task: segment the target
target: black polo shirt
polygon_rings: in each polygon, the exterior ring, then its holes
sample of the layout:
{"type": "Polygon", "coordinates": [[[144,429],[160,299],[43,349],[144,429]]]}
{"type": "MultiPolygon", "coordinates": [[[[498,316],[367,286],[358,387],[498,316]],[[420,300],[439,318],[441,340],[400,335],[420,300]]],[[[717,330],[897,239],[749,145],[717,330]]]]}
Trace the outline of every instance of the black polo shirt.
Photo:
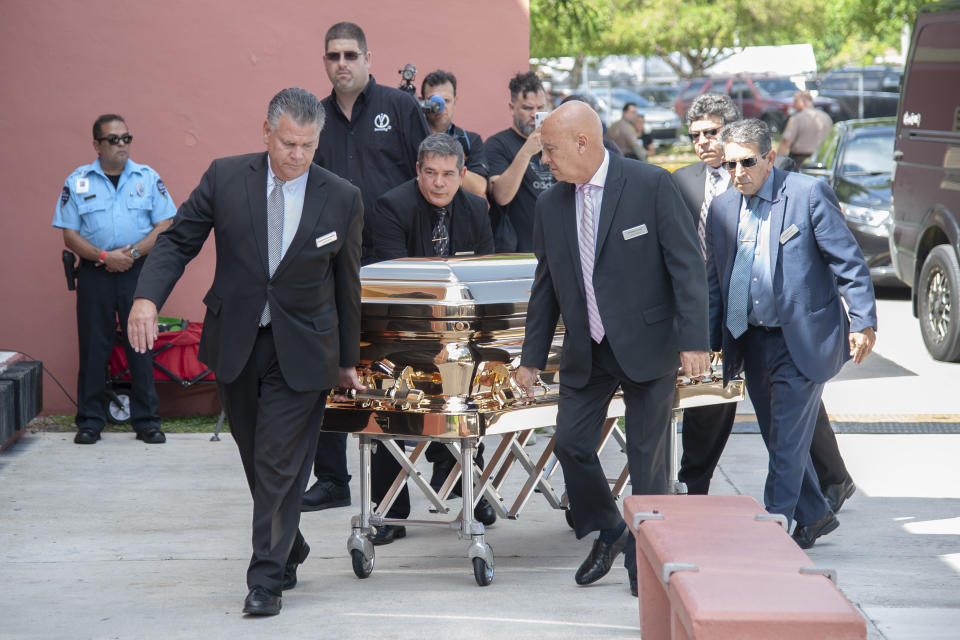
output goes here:
{"type": "Polygon", "coordinates": [[[419,144],[430,132],[421,109],[413,98],[399,89],[378,85],[372,76],[354,104],[349,121],[340,108],[334,91],[322,101],[326,114],[326,121],[320,135],[314,162],[351,182],[361,190],[364,207],[363,256],[372,256],[372,230],[376,223],[373,217],[374,205],[378,197],[389,190],[416,176],[416,163],[419,144]]]}
{"type": "MultiPolygon", "coordinates": [[[[548,166],[542,162],[540,152],[531,158],[515,197],[504,207],[499,207],[491,197],[491,211],[495,226],[503,215],[507,215],[517,234],[517,252],[532,252],[533,248],[532,243],[534,208],[537,197],[556,182],[548,166]]],[[[490,176],[498,176],[505,172],[523,145],[527,140],[511,128],[491,136],[484,145],[490,176]]]]}
{"type": "Polygon", "coordinates": [[[464,130],[451,123],[446,133],[452,136],[460,143],[463,148],[465,159],[465,165],[467,170],[487,178],[489,174],[484,148],[484,144],[480,135],[476,133],[464,130]]]}

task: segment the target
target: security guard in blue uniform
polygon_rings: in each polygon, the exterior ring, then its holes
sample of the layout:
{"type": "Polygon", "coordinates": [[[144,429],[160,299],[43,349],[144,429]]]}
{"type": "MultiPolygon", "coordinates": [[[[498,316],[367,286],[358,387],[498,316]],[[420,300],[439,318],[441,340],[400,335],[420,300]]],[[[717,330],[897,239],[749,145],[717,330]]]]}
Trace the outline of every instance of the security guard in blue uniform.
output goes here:
{"type": "Polygon", "coordinates": [[[166,442],[158,412],[158,401],[150,355],[135,353],[125,334],[125,320],[129,314],[143,259],[152,248],[158,235],[170,225],[176,208],[159,175],[148,166],[135,163],[128,158],[132,138],[123,117],[113,114],[99,116],[93,126],[93,145],[99,160],[78,168],[67,178],[58,201],[52,226],[62,229],[65,246],[80,257],[77,288],[77,318],[79,342],[78,407],[76,418],[77,432],[74,443],[93,444],[99,439],[106,420],[105,392],[106,386],[106,368],[115,340],[119,316],[124,333],[123,341],[131,375],[131,422],[139,440],[153,444],[166,442]]]}

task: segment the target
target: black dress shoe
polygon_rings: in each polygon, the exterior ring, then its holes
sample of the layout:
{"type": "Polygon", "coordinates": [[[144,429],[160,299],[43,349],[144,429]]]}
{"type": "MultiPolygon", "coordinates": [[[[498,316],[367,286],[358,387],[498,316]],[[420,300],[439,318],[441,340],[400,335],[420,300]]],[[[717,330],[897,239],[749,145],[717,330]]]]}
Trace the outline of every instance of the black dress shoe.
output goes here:
{"type": "Polygon", "coordinates": [[[303,563],[309,554],[311,548],[304,540],[301,544],[295,545],[290,554],[285,565],[282,585],[282,590],[288,590],[293,588],[298,584],[297,571],[298,565],[303,563]]]}
{"type": "Polygon", "coordinates": [[[386,545],[406,536],[406,528],[403,526],[389,525],[382,525],[377,528],[377,533],[369,534],[368,538],[374,546],[386,545]]]}
{"type": "Polygon", "coordinates": [[[138,432],[135,438],[149,444],[158,444],[167,442],[165,435],[160,429],[156,429],[145,432],[139,433],[138,432]]]}
{"type": "Polygon", "coordinates": [[[606,543],[599,537],[595,540],[590,553],[578,569],[575,576],[576,584],[583,585],[590,584],[600,579],[608,573],[615,559],[624,549],[629,538],[629,530],[625,527],[619,538],[614,543],[606,543]]]}
{"type": "Polygon", "coordinates": [[[822,488],[823,495],[826,499],[831,510],[835,513],[839,511],[845,501],[855,493],[856,487],[852,479],[849,476],[841,483],[830,485],[822,488]]]}
{"type": "Polygon", "coordinates": [[[74,439],[74,443],[79,444],[93,444],[102,438],[99,433],[89,429],[79,429],[76,434],[74,439]]]}
{"type": "Polygon", "coordinates": [[[634,574],[628,574],[630,591],[633,597],[638,597],[638,587],[637,576],[634,574]]]}
{"type": "Polygon", "coordinates": [[[815,522],[808,525],[797,525],[792,536],[793,538],[802,549],[808,549],[814,546],[816,539],[833,531],[839,526],[839,522],[833,511],[828,511],[825,515],[815,522]]]}
{"type": "Polygon", "coordinates": [[[277,595],[263,587],[259,586],[254,586],[249,592],[244,603],[243,613],[252,615],[265,616],[270,616],[279,614],[281,607],[281,596],[277,595]]]}
{"type": "Polygon", "coordinates": [[[489,502],[483,497],[477,504],[474,510],[474,515],[475,519],[484,525],[489,526],[495,523],[497,519],[497,515],[495,510],[489,502]]]}
{"type": "Polygon", "coordinates": [[[349,487],[337,485],[331,482],[318,480],[311,488],[306,491],[302,499],[301,512],[309,512],[338,507],[349,506],[351,502],[350,491],[349,487]]]}

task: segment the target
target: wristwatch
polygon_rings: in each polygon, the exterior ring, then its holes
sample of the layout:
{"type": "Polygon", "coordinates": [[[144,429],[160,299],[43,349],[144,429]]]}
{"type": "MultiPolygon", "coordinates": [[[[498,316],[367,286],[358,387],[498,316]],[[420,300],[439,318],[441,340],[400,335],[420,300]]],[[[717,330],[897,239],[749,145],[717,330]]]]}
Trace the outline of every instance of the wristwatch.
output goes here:
{"type": "Polygon", "coordinates": [[[135,260],[139,259],[141,257],[141,253],[139,249],[137,247],[133,247],[130,251],[130,256],[135,260]]]}

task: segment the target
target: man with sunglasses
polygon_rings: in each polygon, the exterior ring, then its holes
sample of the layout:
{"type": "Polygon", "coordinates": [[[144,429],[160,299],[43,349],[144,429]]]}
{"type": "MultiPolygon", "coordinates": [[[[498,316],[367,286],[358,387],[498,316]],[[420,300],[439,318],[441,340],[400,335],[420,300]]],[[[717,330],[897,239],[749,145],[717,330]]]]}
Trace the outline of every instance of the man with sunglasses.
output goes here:
{"type": "MultiPolygon", "coordinates": [[[[106,420],[105,370],[116,339],[118,318],[126,318],[133,304],[134,292],[145,257],[153,247],[158,235],[168,227],[177,210],[157,171],[129,159],[130,146],[133,139],[123,118],[113,113],[99,116],[93,126],[93,147],[99,158],[92,163],[79,167],[66,179],[57,204],[52,226],[62,229],[65,246],[80,257],[77,291],[77,318],[79,345],[78,401],[75,444],[93,444],[99,440],[106,420]]],[[[139,439],[152,445],[166,442],[158,412],[158,398],[154,383],[151,354],[140,354],[133,349],[124,329],[123,341],[131,376],[131,423],[139,439]]]]}
{"type": "MultiPolygon", "coordinates": [[[[314,162],[347,180],[360,189],[363,203],[364,219],[361,264],[373,263],[373,234],[377,226],[374,205],[382,194],[415,177],[418,145],[430,132],[417,101],[398,89],[378,84],[370,73],[372,54],[368,49],[365,34],[359,26],[350,22],[341,22],[330,27],[325,35],[324,66],[333,89],[322,101],[327,116],[314,157],[314,162]]],[[[347,466],[345,434],[320,432],[314,469],[317,480],[304,494],[302,508],[305,512],[347,506],[351,503],[347,466]]]]}
{"type": "MultiPolygon", "coordinates": [[[[722,167],[722,148],[719,141],[719,131],[725,125],[740,119],[740,111],[728,95],[707,93],[696,98],[686,113],[689,134],[700,162],[679,169],[672,174],[690,212],[701,246],[704,251],[706,217],[712,198],[733,187],[728,173],[722,167]]],[[[712,477],[730,434],[736,417],[736,402],[684,409],[683,415],[682,450],[679,479],[686,484],[689,494],[708,494],[712,477]]],[[[855,490],[855,485],[846,468],[825,409],[821,401],[810,452],[825,496],[835,513],[855,490]]],[[[797,165],[789,158],[777,155],[774,163],[777,168],[787,171],[795,171],[797,165]]]]}
{"type": "Polygon", "coordinates": [[[800,174],[775,169],[769,127],[759,120],[749,119],[726,125],[719,133],[725,167],[735,188],[717,195],[710,205],[705,234],[710,303],[711,347],[724,350],[724,382],[743,372],[770,460],[764,494],[765,508],[797,522],[792,536],[801,548],[811,548],[817,538],[836,529],[840,524],[821,491],[809,451],[824,385],[851,358],[859,365],[872,351],[877,323],[876,306],[868,266],[845,222],[836,197],[826,183],[800,174]]]}

